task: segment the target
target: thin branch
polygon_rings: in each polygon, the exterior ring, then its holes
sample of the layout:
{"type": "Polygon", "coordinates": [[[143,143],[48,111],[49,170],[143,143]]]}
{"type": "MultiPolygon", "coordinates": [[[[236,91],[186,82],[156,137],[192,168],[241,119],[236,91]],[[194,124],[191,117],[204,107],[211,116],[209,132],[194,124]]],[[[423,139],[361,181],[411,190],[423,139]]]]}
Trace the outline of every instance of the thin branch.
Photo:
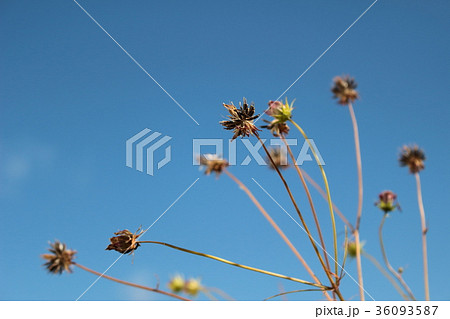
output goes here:
{"type": "Polygon", "coordinates": [[[382,220],[380,224],[378,232],[381,250],[382,252],[383,259],[389,271],[395,276],[402,286],[404,290],[408,293],[410,299],[412,300],[416,300],[412,292],[409,287],[406,283],[403,278],[391,265],[389,261],[385,250],[383,238],[382,233],[383,227],[388,213],[384,213],[382,220]]]}
{"type": "Polygon", "coordinates": [[[279,296],[283,296],[289,294],[301,292],[318,291],[324,291],[320,289],[304,289],[302,290],[297,290],[291,291],[280,293],[264,299],[263,301],[266,301],[275,298],[279,296]]]}
{"type": "Polygon", "coordinates": [[[319,237],[323,252],[326,264],[328,269],[331,269],[330,266],[327,252],[320,225],[315,208],[311,195],[311,194],[300,169],[296,162],[296,160],[289,145],[286,140],[283,134],[281,133],[280,138],[284,143],[290,156],[294,166],[299,176],[306,194],[310,205],[319,237]]]}
{"type": "Polygon", "coordinates": [[[371,261],[380,272],[387,278],[397,291],[402,297],[403,298],[408,301],[411,300],[403,291],[396,281],[395,280],[382,266],[376,259],[376,258],[369,254],[363,251],[362,255],[371,261]]]}
{"type": "Polygon", "coordinates": [[[216,287],[204,287],[210,292],[214,292],[219,295],[223,298],[229,301],[234,301],[237,299],[235,299],[226,293],[222,290],[216,287]]]}
{"type": "Polygon", "coordinates": [[[324,181],[325,187],[327,194],[327,199],[329,206],[331,220],[332,224],[333,233],[334,255],[335,267],[335,271],[336,277],[338,273],[338,257],[337,238],[337,234],[336,225],[330,191],[328,182],[326,174],[324,169],[312,145],[303,129],[294,121],[291,119],[290,121],[299,131],[307,142],[314,156],[319,167],[324,181]]]}
{"type": "Polygon", "coordinates": [[[292,194],[291,190],[278,167],[274,161],[270,153],[263,142],[256,133],[257,140],[258,139],[266,153],[274,168],[278,174],[283,183],[286,190],[290,198],[306,232],[316,254],[329,280],[331,284],[335,289],[336,294],[338,295],[341,300],[343,300],[343,296],[341,294],[338,290],[336,283],[337,279],[337,266],[336,267],[336,272],[334,275],[336,278],[334,281],[331,275],[332,274],[331,270],[327,268],[314,240],[304,219],[297,204],[295,199],[292,194]]]}
{"type": "Polygon", "coordinates": [[[215,256],[195,251],[187,249],[167,243],[163,242],[155,241],[139,241],[136,243],[142,244],[144,243],[161,245],[164,246],[181,251],[195,255],[205,257],[211,259],[230,265],[244,269],[256,272],[265,274],[271,276],[280,278],[296,282],[321,288],[326,289],[332,289],[329,287],[327,287],[320,284],[317,284],[293,277],[287,276],[272,272],[240,264],[215,256]]]}
{"type": "Polygon", "coordinates": [[[362,213],[363,201],[363,185],[362,166],[360,146],[358,127],[355,114],[353,108],[352,103],[348,102],[348,107],[351,117],[353,126],[356,158],[358,177],[358,204],[357,215],[354,234],[355,234],[356,254],[359,286],[360,296],[362,301],[364,300],[363,277],[362,271],[361,252],[361,246],[359,233],[361,217],[362,213]]]}
{"type": "Polygon", "coordinates": [[[425,298],[426,302],[430,300],[429,288],[428,269],[427,246],[427,238],[426,238],[428,227],[427,229],[425,214],[422,197],[421,184],[419,173],[415,173],[416,182],[417,188],[417,195],[420,214],[421,221],[422,235],[422,246],[423,258],[424,278],[425,298]]]}
{"type": "Polygon", "coordinates": [[[355,228],[359,230],[362,213],[363,201],[363,184],[362,165],[360,145],[359,137],[358,126],[355,114],[353,108],[352,103],[348,103],[348,106],[352,121],[354,136],[355,149],[357,166],[358,178],[358,204],[357,217],[356,221],[355,228]]]}
{"type": "Polygon", "coordinates": [[[190,301],[192,300],[177,295],[172,293],[149,287],[133,283],[115,278],[102,273],[98,272],[80,264],[73,262],[72,264],[84,270],[100,277],[103,278],[122,284],[141,289],[161,294],[185,301],[190,301]]]}
{"type": "MultiPolygon", "coordinates": [[[[316,189],[325,200],[327,200],[327,195],[326,193],[320,186],[304,169],[300,168],[299,168],[307,181],[316,189]]],[[[352,234],[354,231],[354,227],[340,210],[334,202],[332,202],[333,209],[334,209],[340,218],[349,228],[352,234]]]]}

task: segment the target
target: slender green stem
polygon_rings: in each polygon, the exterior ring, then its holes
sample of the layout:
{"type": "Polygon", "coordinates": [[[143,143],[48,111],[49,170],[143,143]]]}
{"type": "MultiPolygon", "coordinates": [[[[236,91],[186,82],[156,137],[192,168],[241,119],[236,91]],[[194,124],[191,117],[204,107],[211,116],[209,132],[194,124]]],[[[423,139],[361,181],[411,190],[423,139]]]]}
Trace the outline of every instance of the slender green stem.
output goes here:
{"type": "Polygon", "coordinates": [[[389,214],[385,213],[381,221],[378,232],[380,244],[381,249],[384,262],[385,262],[386,266],[393,276],[395,276],[409,296],[410,300],[416,300],[411,290],[404,280],[400,273],[397,272],[391,265],[389,261],[385,250],[382,232],[385,221],[388,215],[389,214]]]}
{"type": "Polygon", "coordinates": [[[335,218],[333,208],[329,186],[325,171],[309,139],[304,131],[296,122],[291,119],[290,121],[300,132],[304,138],[307,142],[314,156],[322,174],[327,194],[327,199],[329,207],[333,231],[334,254],[335,270],[335,274],[338,275],[338,257],[337,238],[337,234],[335,218]]]}
{"type": "Polygon", "coordinates": [[[344,254],[342,263],[341,267],[341,271],[339,276],[339,280],[341,280],[343,277],[343,275],[347,258],[348,256],[348,232],[346,226],[345,228],[345,232],[344,249],[344,254]]]}
{"type": "Polygon", "coordinates": [[[428,227],[427,229],[425,214],[422,197],[421,184],[419,173],[415,173],[416,182],[417,190],[418,203],[419,207],[421,221],[422,235],[422,246],[423,258],[424,278],[425,296],[425,300],[429,301],[430,299],[429,287],[428,270],[427,246],[427,238],[426,238],[428,227]]]}
{"type": "Polygon", "coordinates": [[[283,134],[279,136],[284,143],[290,156],[294,166],[298,174],[301,181],[309,202],[316,227],[319,237],[325,261],[328,269],[331,269],[329,262],[328,255],[323,237],[320,225],[315,208],[311,195],[311,194],[300,169],[296,162],[296,160],[289,145],[286,140],[283,134]]]}
{"type": "Polygon", "coordinates": [[[331,270],[327,268],[321,255],[318,249],[315,241],[311,234],[307,225],[302,215],[294,197],[287,183],[278,167],[274,161],[270,153],[263,142],[256,133],[256,136],[261,144],[273,166],[280,177],[288,194],[301,221],[305,231],[306,232],[316,254],[330,282],[335,289],[336,294],[338,295],[341,300],[343,300],[343,296],[340,293],[336,284],[337,278],[337,274],[334,275],[336,279],[334,281],[331,275],[331,270]]]}
{"type": "Polygon", "coordinates": [[[389,281],[394,287],[397,291],[402,297],[404,299],[408,301],[411,300],[403,291],[402,289],[395,280],[383,267],[376,259],[376,258],[369,254],[363,251],[362,255],[371,261],[374,265],[389,281]]]}
{"type": "Polygon", "coordinates": [[[260,269],[240,264],[215,256],[187,249],[167,243],[163,242],[155,241],[140,241],[137,243],[142,244],[146,243],[153,244],[162,245],[174,249],[195,255],[205,257],[211,259],[230,265],[244,269],[256,272],[265,274],[271,276],[280,278],[296,282],[321,288],[325,290],[330,290],[332,287],[327,287],[320,284],[313,283],[300,279],[260,269]]]}
{"type": "Polygon", "coordinates": [[[104,278],[115,282],[133,287],[153,292],[169,296],[178,299],[185,301],[190,301],[192,300],[177,295],[172,293],[153,288],[133,283],[115,278],[102,273],[98,272],[80,264],[73,262],[73,266],[74,265],[84,270],[100,277],[100,278],[104,278]]]}

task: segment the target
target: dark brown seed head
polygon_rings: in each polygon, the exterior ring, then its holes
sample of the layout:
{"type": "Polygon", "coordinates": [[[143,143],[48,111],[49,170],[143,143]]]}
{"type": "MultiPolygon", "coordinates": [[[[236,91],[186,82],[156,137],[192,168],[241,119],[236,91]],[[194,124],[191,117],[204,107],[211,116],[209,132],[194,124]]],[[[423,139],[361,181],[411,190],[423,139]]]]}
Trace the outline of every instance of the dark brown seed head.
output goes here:
{"type": "Polygon", "coordinates": [[[347,75],[342,77],[338,76],[333,79],[333,86],[331,90],[334,96],[333,97],[337,99],[339,104],[346,105],[354,101],[359,98],[358,92],[356,90],[357,84],[353,78],[347,75]]]}
{"type": "Polygon", "coordinates": [[[426,158],[424,152],[418,146],[414,145],[415,146],[404,146],[401,151],[399,159],[400,166],[408,166],[411,173],[414,174],[419,172],[425,168],[424,163],[426,158]]]}
{"type": "Polygon", "coordinates": [[[240,103],[238,108],[232,104],[223,104],[229,113],[229,120],[221,121],[220,124],[227,130],[233,130],[234,134],[232,140],[240,136],[243,137],[257,134],[258,129],[253,122],[260,115],[255,115],[255,111],[254,104],[249,105],[244,97],[242,104],[240,103]]]}
{"type": "Polygon", "coordinates": [[[107,246],[106,250],[114,250],[118,252],[123,254],[127,254],[132,252],[136,250],[140,245],[136,240],[141,236],[144,231],[139,227],[137,231],[133,234],[128,229],[113,233],[117,236],[109,238],[111,243],[107,246]]]}
{"type": "Polygon", "coordinates": [[[268,125],[264,125],[260,128],[265,128],[270,130],[273,135],[277,137],[281,135],[285,135],[284,136],[288,135],[290,129],[286,122],[281,122],[276,119],[275,119],[271,121],[266,120],[262,120],[268,125]]]}
{"type": "Polygon", "coordinates": [[[53,242],[55,243],[49,243],[51,247],[47,250],[51,253],[41,255],[41,257],[48,261],[44,265],[50,273],[57,274],[61,274],[65,271],[71,273],[72,271],[70,268],[73,262],[72,261],[76,252],[75,250],[71,250],[67,249],[65,244],[58,241],[53,242]]]}

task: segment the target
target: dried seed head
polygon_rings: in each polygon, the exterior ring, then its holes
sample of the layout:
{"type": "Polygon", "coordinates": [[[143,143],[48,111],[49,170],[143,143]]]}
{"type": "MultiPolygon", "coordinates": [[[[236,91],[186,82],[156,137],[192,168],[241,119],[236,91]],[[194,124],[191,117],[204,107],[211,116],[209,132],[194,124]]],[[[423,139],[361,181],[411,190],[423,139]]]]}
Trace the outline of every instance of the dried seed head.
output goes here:
{"type": "Polygon", "coordinates": [[[53,242],[55,243],[49,243],[51,248],[47,249],[51,254],[44,254],[40,256],[47,261],[44,265],[50,273],[57,274],[61,274],[65,271],[71,273],[72,271],[70,268],[73,262],[72,261],[76,252],[75,250],[71,250],[67,249],[65,244],[58,241],[53,242]]]}
{"type": "Polygon", "coordinates": [[[169,289],[173,292],[175,293],[179,293],[183,290],[185,286],[185,282],[184,278],[180,275],[177,275],[173,277],[168,284],[169,289]]]}
{"type": "Polygon", "coordinates": [[[424,169],[424,162],[426,158],[424,152],[416,145],[412,146],[403,146],[400,154],[399,159],[400,166],[409,166],[410,173],[414,174],[419,172],[424,169]]]}
{"type": "Polygon", "coordinates": [[[331,90],[334,96],[334,98],[338,99],[338,103],[342,105],[346,105],[354,101],[359,98],[358,92],[356,90],[357,84],[353,78],[347,75],[342,77],[338,76],[333,79],[333,86],[331,90]]]}
{"type": "Polygon", "coordinates": [[[230,120],[222,121],[219,123],[227,130],[233,130],[234,134],[232,141],[239,136],[243,137],[252,135],[256,135],[259,129],[255,126],[253,121],[260,116],[255,114],[255,110],[253,102],[249,107],[245,98],[244,97],[243,104],[239,103],[239,108],[237,108],[232,104],[223,104],[226,109],[228,110],[230,115],[228,116],[230,120]]]}
{"type": "Polygon", "coordinates": [[[200,282],[200,280],[190,278],[185,284],[184,288],[184,292],[189,295],[194,296],[198,295],[198,294],[203,288],[200,282]]]}
{"type": "Polygon", "coordinates": [[[133,234],[128,230],[124,230],[114,233],[116,236],[110,238],[111,245],[110,243],[105,250],[114,250],[118,252],[123,254],[127,254],[132,252],[137,249],[140,245],[136,240],[141,236],[144,231],[139,227],[137,231],[133,234]]]}
{"type": "Polygon", "coordinates": [[[270,130],[272,134],[276,137],[282,135],[286,136],[289,132],[290,129],[288,125],[284,122],[279,122],[279,121],[275,119],[271,121],[263,120],[263,121],[268,124],[266,125],[261,126],[261,128],[265,128],[270,130]]]}
{"type": "Polygon", "coordinates": [[[219,176],[222,172],[229,164],[226,160],[221,158],[215,154],[206,154],[199,157],[199,161],[202,166],[206,167],[205,174],[208,175],[212,173],[212,172],[216,173],[216,176],[219,176]]]}
{"type": "Polygon", "coordinates": [[[391,191],[383,191],[383,192],[379,194],[379,199],[375,204],[376,206],[386,213],[388,213],[395,210],[396,209],[401,210],[399,205],[397,201],[397,195],[391,191]]]}
{"type": "MultiPolygon", "coordinates": [[[[281,169],[287,169],[289,166],[288,160],[285,152],[280,148],[270,148],[269,151],[270,156],[277,167],[281,169]]],[[[271,158],[267,158],[267,164],[268,162],[270,168],[275,170],[275,167],[270,159],[271,158]]]]}

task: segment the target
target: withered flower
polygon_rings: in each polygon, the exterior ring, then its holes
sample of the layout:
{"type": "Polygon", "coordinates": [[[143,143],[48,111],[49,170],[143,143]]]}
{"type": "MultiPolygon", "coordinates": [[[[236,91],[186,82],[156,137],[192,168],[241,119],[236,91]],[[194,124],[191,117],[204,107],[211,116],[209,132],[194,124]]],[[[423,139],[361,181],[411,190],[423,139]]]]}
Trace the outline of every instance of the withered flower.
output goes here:
{"type": "Polygon", "coordinates": [[[424,169],[424,162],[426,158],[424,152],[416,145],[412,146],[404,146],[401,151],[399,159],[400,166],[409,166],[410,173],[414,174],[419,172],[424,169]]]}
{"type": "Polygon", "coordinates": [[[288,125],[284,122],[279,122],[277,119],[270,121],[266,120],[262,120],[268,125],[264,125],[260,127],[263,128],[269,129],[274,136],[277,137],[281,135],[285,135],[284,136],[288,134],[290,129],[288,125]]]}
{"type": "Polygon", "coordinates": [[[42,254],[41,257],[48,261],[44,265],[50,273],[57,274],[61,274],[65,271],[71,273],[72,271],[70,267],[74,258],[76,251],[67,249],[65,244],[58,241],[53,242],[55,243],[49,243],[51,248],[47,249],[51,254],[42,254]]]}
{"type": "Polygon", "coordinates": [[[346,105],[349,103],[354,101],[359,98],[358,92],[356,90],[357,84],[353,78],[347,75],[342,77],[338,76],[333,79],[334,84],[331,90],[334,95],[334,98],[338,99],[338,103],[342,105],[346,105]]]}
{"type": "Polygon", "coordinates": [[[118,236],[115,236],[110,238],[111,245],[110,243],[105,250],[114,250],[118,252],[123,254],[127,254],[132,252],[137,249],[140,245],[137,239],[145,232],[139,227],[137,231],[133,234],[128,229],[113,233],[118,236]]]}
{"type": "Polygon", "coordinates": [[[383,191],[383,192],[379,194],[379,199],[375,204],[375,205],[387,214],[388,213],[395,210],[396,209],[401,210],[399,205],[397,201],[397,195],[391,191],[383,191]]]}
{"type": "Polygon", "coordinates": [[[222,172],[224,168],[228,167],[229,163],[224,159],[221,158],[215,154],[206,154],[199,157],[200,166],[201,165],[206,167],[205,174],[208,175],[212,173],[212,172],[216,173],[217,177],[222,172]]]}
{"type": "Polygon", "coordinates": [[[227,130],[233,130],[234,134],[232,140],[236,139],[239,136],[243,137],[257,134],[258,128],[254,125],[253,121],[260,116],[255,114],[255,108],[253,103],[249,106],[245,98],[244,97],[243,104],[239,103],[239,108],[238,108],[232,104],[223,104],[225,108],[229,111],[230,115],[228,116],[230,120],[222,121],[219,123],[227,130]]]}
{"type": "MultiPolygon", "coordinates": [[[[269,151],[270,156],[277,167],[281,169],[287,169],[289,166],[288,160],[286,154],[286,152],[283,152],[282,149],[278,148],[270,148],[269,151]]],[[[270,168],[275,170],[275,168],[272,162],[268,157],[267,160],[270,168]]]]}

